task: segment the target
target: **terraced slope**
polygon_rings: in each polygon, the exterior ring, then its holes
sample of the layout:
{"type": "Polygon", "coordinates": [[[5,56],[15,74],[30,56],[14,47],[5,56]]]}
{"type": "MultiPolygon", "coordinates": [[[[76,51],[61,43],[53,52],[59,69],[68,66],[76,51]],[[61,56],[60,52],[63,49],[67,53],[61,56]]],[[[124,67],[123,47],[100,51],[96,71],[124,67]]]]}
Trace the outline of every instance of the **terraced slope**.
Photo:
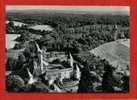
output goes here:
{"type": "Polygon", "coordinates": [[[90,51],[92,53],[96,55],[97,56],[101,57],[103,59],[107,59],[105,60],[109,61],[110,64],[116,67],[116,66],[120,66],[122,69],[126,68],[127,65],[129,65],[130,55],[130,39],[124,40],[125,39],[120,39],[122,40],[118,40],[113,42],[106,43],[90,51]]]}

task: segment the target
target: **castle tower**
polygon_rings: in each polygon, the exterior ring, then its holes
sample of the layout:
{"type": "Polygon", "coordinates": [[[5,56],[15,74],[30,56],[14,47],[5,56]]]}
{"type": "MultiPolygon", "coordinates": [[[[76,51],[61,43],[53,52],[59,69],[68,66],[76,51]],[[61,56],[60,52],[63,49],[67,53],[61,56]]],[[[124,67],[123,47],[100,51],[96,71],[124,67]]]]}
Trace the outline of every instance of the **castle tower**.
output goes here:
{"type": "Polygon", "coordinates": [[[27,67],[27,71],[29,76],[28,84],[32,84],[36,82],[37,82],[37,78],[36,80],[33,75],[31,73],[27,67]]]}
{"type": "Polygon", "coordinates": [[[76,65],[76,71],[75,75],[76,79],[80,80],[81,74],[80,70],[77,64],[76,65]]]}
{"type": "Polygon", "coordinates": [[[70,58],[70,65],[73,69],[74,68],[74,64],[73,66],[74,61],[72,56],[70,52],[69,54],[70,58]]]}
{"type": "Polygon", "coordinates": [[[37,49],[38,57],[40,58],[38,58],[40,61],[41,72],[43,69],[43,60],[42,51],[39,47],[37,43],[35,42],[37,49]]]}
{"type": "MultiPolygon", "coordinates": [[[[43,56],[43,52],[39,47],[37,43],[35,42],[37,48],[38,58],[39,56],[40,65],[42,73],[44,72],[44,66],[43,65],[47,66],[49,64],[42,59],[44,59],[43,56]]],[[[47,69],[47,68],[46,67],[46,69],[47,69]]]]}
{"type": "Polygon", "coordinates": [[[38,63],[36,61],[32,62],[34,63],[34,67],[33,74],[35,76],[39,76],[41,73],[41,69],[42,68],[38,67],[38,63]]]}
{"type": "Polygon", "coordinates": [[[54,90],[58,92],[62,92],[62,90],[55,84],[53,84],[53,85],[55,89],[54,90]]]}
{"type": "Polygon", "coordinates": [[[53,78],[49,79],[48,83],[50,85],[48,86],[53,85],[54,81],[55,81],[53,78]]]}

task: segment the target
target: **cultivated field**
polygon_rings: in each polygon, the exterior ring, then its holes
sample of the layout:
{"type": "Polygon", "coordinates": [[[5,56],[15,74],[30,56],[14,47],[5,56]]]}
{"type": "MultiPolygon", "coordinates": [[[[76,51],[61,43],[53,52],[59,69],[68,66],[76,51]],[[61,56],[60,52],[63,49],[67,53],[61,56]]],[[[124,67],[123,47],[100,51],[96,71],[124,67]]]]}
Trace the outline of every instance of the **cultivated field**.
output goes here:
{"type": "Polygon", "coordinates": [[[113,42],[106,43],[102,45],[101,45],[98,47],[92,50],[91,49],[91,53],[95,54],[97,56],[102,57],[100,58],[105,59],[109,61],[109,63],[113,65],[114,66],[118,66],[116,65],[123,67],[127,67],[128,64],[129,66],[130,55],[130,51],[128,50],[130,50],[129,46],[130,48],[129,42],[130,44],[130,39],[124,40],[120,39],[122,40],[118,40],[113,42]]]}

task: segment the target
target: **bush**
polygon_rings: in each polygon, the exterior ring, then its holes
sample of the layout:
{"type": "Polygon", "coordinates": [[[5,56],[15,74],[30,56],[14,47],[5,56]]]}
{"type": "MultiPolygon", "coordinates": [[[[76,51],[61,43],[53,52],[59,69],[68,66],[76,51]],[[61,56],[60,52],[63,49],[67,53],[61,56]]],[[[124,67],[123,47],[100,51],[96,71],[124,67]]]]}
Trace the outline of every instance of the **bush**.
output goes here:
{"type": "Polygon", "coordinates": [[[11,74],[7,76],[6,79],[6,87],[7,91],[12,92],[19,92],[24,91],[25,86],[24,81],[20,76],[16,75],[11,75],[11,74]]]}

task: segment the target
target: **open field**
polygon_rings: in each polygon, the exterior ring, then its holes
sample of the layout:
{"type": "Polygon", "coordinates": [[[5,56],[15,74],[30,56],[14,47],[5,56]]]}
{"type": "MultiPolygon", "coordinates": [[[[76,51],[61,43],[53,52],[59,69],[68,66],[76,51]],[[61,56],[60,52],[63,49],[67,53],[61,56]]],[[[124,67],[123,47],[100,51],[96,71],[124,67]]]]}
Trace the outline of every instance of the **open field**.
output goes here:
{"type": "Polygon", "coordinates": [[[47,31],[52,31],[53,30],[51,26],[47,25],[35,25],[30,27],[28,27],[35,30],[39,30],[44,31],[42,30],[47,31]]]}
{"type": "Polygon", "coordinates": [[[91,49],[91,53],[95,54],[97,56],[102,57],[100,58],[105,59],[109,61],[109,63],[115,66],[119,65],[119,66],[123,67],[129,65],[130,55],[130,50],[129,52],[130,48],[130,44],[129,46],[130,42],[130,39],[126,40],[119,40],[112,42],[106,43],[102,45],[101,45],[98,47],[92,50],[91,49]]]}
{"type": "Polygon", "coordinates": [[[14,40],[21,35],[17,34],[6,34],[6,48],[9,49],[14,47],[17,42],[14,40]]]}

